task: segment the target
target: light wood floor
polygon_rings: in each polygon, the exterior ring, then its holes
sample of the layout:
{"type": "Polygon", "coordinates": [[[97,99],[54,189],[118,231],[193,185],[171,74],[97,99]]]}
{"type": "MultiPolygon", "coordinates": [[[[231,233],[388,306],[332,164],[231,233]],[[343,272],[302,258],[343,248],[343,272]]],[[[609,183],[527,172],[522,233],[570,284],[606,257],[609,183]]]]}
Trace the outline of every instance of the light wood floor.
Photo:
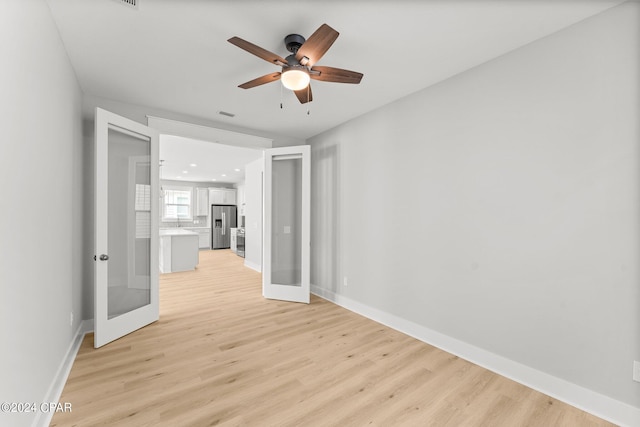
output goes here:
{"type": "Polygon", "coordinates": [[[93,335],[86,335],[60,400],[72,403],[72,413],[56,413],[51,426],[82,426],[105,425],[130,426],[366,426],[598,426],[610,424],[572,407],[314,296],[309,305],[266,300],[261,297],[261,275],[242,266],[242,259],[227,250],[201,252],[201,262],[197,271],[162,275],[160,283],[161,301],[159,321],[97,350],[92,347],[93,335]]]}

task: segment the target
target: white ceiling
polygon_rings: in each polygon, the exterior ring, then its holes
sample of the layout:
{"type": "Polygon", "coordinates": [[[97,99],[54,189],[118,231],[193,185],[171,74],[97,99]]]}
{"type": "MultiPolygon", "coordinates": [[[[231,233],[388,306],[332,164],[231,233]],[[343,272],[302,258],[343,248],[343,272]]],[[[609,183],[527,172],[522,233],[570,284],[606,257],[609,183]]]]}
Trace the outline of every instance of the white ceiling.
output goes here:
{"type": "Polygon", "coordinates": [[[622,2],[614,0],[399,0],[394,1],[338,0],[315,1],[307,0],[249,1],[227,0],[139,0],[139,10],[123,5],[117,0],[47,0],[83,91],[87,94],[178,113],[252,130],[260,133],[306,139],[360,115],[552,33],[622,2]],[[276,82],[247,90],[239,89],[237,85],[270,72],[278,71],[277,67],[228,43],[227,38],[238,36],[282,56],[288,55],[282,40],[289,32],[308,36],[324,22],[341,32],[339,38],[318,64],[363,72],[364,77],[360,85],[313,82],[314,102],[300,105],[294,95],[276,82]],[[218,115],[219,110],[234,113],[234,119],[218,115]],[[281,98],[285,108],[280,109],[281,98]]]}
{"type": "Polygon", "coordinates": [[[208,182],[213,186],[217,184],[235,184],[244,181],[245,170],[244,166],[253,161],[262,158],[262,150],[236,147],[228,145],[169,135],[160,135],[161,179],[201,182],[208,182]]]}

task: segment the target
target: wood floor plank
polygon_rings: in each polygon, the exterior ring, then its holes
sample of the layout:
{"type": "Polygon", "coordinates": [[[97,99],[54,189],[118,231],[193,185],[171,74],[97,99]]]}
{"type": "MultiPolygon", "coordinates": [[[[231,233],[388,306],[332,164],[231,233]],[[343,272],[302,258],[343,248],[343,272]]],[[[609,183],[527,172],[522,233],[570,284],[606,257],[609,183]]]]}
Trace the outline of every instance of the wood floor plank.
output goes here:
{"type": "Polygon", "coordinates": [[[72,403],[73,412],[55,413],[51,426],[85,426],[102,425],[127,426],[431,426],[610,426],[607,422],[340,307],[313,295],[309,305],[269,300],[262,298],[260,274],[243,266],[242,260],[229,250],[200,251],[200,264],[195,271],[160,275],[160,321],[98,349],[92,347],[93,334],[88,334],[83,342],[59,401],[72,403]]]}

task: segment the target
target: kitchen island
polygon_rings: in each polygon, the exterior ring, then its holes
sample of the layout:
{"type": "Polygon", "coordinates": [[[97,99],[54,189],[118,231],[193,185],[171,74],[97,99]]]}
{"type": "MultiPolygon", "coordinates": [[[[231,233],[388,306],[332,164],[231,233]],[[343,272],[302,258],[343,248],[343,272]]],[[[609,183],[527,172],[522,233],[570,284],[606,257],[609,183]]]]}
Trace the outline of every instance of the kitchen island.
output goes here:
{"type": "Polygon", "coordinates": [[[159,252],[160,256],[159,265],[161,273],[168,273],[182,271],[194,270],[199,262],[199,252],[198,233],[196,232],[177,228],[169,228],[167,229],[160,229],[160,237],[159,252]]]}

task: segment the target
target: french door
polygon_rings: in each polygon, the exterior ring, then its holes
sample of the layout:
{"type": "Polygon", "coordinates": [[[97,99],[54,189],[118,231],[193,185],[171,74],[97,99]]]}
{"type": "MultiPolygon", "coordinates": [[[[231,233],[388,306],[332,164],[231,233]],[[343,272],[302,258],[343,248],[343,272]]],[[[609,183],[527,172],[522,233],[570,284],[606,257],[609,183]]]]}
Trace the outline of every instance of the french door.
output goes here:
{"type": "Polygon", "coordinates": [[[98,348],[159,319],[158,221],[159,197],[158,189],[159,148],[158,131],[97,107],[95,119],[95,280],[94,307],[94,347],[98,348]]]}
{"type": "Polygon", "coordinates": [[[264,153],[264,229],[263,264],[263,294],[265,298],[307,303],[310,299],[310,147],[306,145],[268,149],[264,153]]]}

